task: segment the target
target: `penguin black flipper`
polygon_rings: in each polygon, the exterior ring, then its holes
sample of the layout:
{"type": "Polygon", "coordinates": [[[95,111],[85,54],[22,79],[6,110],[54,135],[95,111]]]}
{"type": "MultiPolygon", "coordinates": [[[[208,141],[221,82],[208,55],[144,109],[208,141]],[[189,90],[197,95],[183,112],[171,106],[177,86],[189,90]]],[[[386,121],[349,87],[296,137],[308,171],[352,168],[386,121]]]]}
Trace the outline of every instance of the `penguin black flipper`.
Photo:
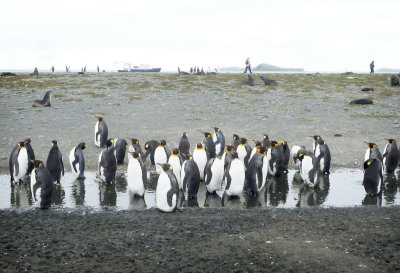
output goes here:
{"type": "MultiPolygon", "coordinates": [[[[179,186],[175,176],[173,173],[174,172],[169,172],[167,173],[169,178],[171,187],[169,191],[167,193],[167,202],[169,206],[172,206],[172,199],[174,194],[178,194],[177,195],[176,197],[178,201],[179,195],[179,186]]],[[[177,206],[177,201],[176,204],[177,206]]]]}
{"type": "Polygon", "coordinates": [[[61,155],[61,151],[60,153],[60,162],[62,169],[62,174],[64,177],[64,173],[65,173],[63,160],[61,155]]]}
{"type": "Polygon", "coordinates": [[[148,151],[147,149],[145,152],[141,157],[142,161],[145,162],[150,153],[149,149],[148,151]]]}
{"type": "Polygon", "coordinates": [[[33,186],[33,193],[34,201],[37,201],[37,199],[36,195],[37,189],[41,187],[41,184],[39,180],[37,179],[35,184],[33,186]]]}
{"type": "Polygon", "coordinates": [[[182,182],[182,190],[185,191],[187,183],[189,179],[189,174],[185,172],[185,175],[182,182]]]}
{"type": "Polygon", "coordinates": [[[167,156],[167,162],[170,157],[171,155],[171,152],[168,147],[164,146],[164,149],[167,156]]]}
{"type": "Polygon", "coordinates": [[[261,189],[263,181],[262,168],[258,168],[257,171],[258,185],[258,189],[261,189]]]}
{"type": "Polygon", "coordinates": [[[226,185],[225,190],[229,190],[231,183],[232,180],[230,175],[229,173],[230,165],[229,165],[226,172],[225,171],[225,176],[227,181],[226,185]]]}
{"type": "MultiPolygon", "coordinates": [[[[15,167],[15,172],[17,176],[19,173],[19,167],[18,158],[20,147],[17,145],[13,150],[10,157],[9,164],[11,179],[12,183],[14,180],[14,169],[15,167]]],[[[16,182],[18,182],[17,180],[16,182]]]]}
{"type": "Polygon", "coordinates": [[[145,165],[141,158],[138,159],[138,160],[141,167],[142,173],[142,177],[145,190],[147,189],[148,182],[147,177],[147,170],[145,165]]]}
{"type": "Polygon", "coordinates": [[[214,162],[215,158],[211,158],[213,159],[208,160],[205,167],[205,185],[209,185],[210,182],[212,178],[212,173],[211,168],[214,162]]]}

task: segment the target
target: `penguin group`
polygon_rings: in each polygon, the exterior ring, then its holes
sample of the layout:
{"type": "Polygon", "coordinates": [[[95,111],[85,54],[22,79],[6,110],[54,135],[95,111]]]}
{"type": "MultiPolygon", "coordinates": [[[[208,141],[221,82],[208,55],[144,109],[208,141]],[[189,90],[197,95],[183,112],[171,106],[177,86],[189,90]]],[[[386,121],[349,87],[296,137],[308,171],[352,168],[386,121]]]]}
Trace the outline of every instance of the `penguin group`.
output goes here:
{"type": "MultiPolygon", "coordinates": [[[[196,200],[200,184],[204,183],[208,195],[213,195],[219,192],[231,199],[239,198],[246,188],[249,194],[255,196],[259,194],[268,182],[268,177],[279,177],[287,174],[289,163],[291,158],[302,182],[306,187],[317,188],[319,176],[330,176],[331,153],[327,143],[320,135],[313,135],[312,150],[307,150],[304,146],[294,145],[290,149],[287,141],[270,140],[268,134],[264,134],[260,140],[253,140],[254,145],[250,145],[248,139],[237,134],[232,134],[232,142],[228,144],[221,129],[217,127],[212,127],[214,132],[202,132],[203,140],[191,148],[188,134],[184,132],[179,141],[179,145],[170,151],[166,139],[146,141],[142,150],[139,139],[130,138],[130,145],[122,138],[109,138],[107,126],[103,117],[96,116],[94,145],[103,149],[98,155],[98,177],[107,184],[115,184],[117,168],[124,164],[125,154],[128,154],[127,179],[128,188],[132,198],[143,198],[148,187],[149,171],[145,164],[147,159],[154,171],[149,174],[158,176],[156,190],[156,205],[159,210],[165,212],[173,212],[179,208],[180,192],[185,200],[196,200]]],[[[31,176],[32,201],[40,208],[50,208],[53,188],[60,184],[65,172],[62,154],[56,140],[51,141],[51,147],[46,162],[35,159],[35,155],[31,145],[31,138],[17,143],[10,156],[9,162],[11,183],[20,183],[26,175],[31,176]]],[[[363,186],[368,195],[376,195],[380,193],[383,182],[383,172],[393,173],[398,166],[399,152],[395,139],[388,139],[382,156],[375,143],[367,143],[368,148],[365,154],[363,186]]],[[[87,146],[85,142],[81,142],[72,148],[69,155],[70,168],[74,177],[79,180],[85,180],[85,160],[83,151],[87,146]]]]}

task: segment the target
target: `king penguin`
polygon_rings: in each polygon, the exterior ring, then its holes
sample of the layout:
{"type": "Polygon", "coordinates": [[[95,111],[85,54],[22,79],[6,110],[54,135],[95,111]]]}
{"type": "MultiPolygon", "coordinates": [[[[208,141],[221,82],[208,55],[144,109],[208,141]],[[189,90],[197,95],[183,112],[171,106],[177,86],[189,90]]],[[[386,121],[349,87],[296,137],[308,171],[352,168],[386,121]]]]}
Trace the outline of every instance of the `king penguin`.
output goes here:
{"type": "Polygon", "coordinates": [[[186,160],[190,155],[190,143],[188,138],[187,133],[184,132],[179,142],[179,148],[180,154],[181,154],[183,159],[186,160]]]}
{"type": "Polygon", "coordinates": [[[256,146],[256,152],[253,156],[249,162],[248,167],[246,171],[246,180],[247,178],[249,192],[254,196],[258,194],[262,189],[264,186],[266,181],[263,177],[262,169],[263,165],[264,154],[265,148],[260,146],[256,146]]]}
{"type": "Polygon", "coordinates": [[[267,150],[266,154],[266,158],[268,165],[268,171],[270,175],[277,177],[279,177],[284,171],[283,161],[284,161],[283,149],[281,148],[279,143],[275,141],[271,141],[271,147],[267,150]]]}
{"type": "Polygon", "coordinates": [[[27,151],[28,157],[28,167],[27,174],[29,175],[33,169],[33,165],[32,161],[35,160],[35,154],[33,149],[31,145],[31,138],[27,137],[24,141],[24,145],[27,151]]]}
{"type": "Polygon", "coordinates": [[[164,212],[172,212],[176,210],[178,202],[179,194],[179,188],[177,180],[173,172],[171,165],[165,163],[161,165],[162,171],[158,178],[156,190],[156,205],[158,209],[164,212]]]}
{"type": "Polygon", "coordinates": [[[370,158],[376,158],[381,161],[381,163],[383,162],[383,158],[381,153],[379,149],[375,143],[371,143],[365,142],[367,144],[368,148],[366,151],[365,156],[365,161],[366,161],[370,158]]]}
{"type": "Polygon", "coordinates": [[[283,154],[284,158],[283,159],[283,163],[284,173],[288,173],[288,168],[290,157],[290,150],[287,141],[282,141],[281,143],[281,147],[283,150],[283,154]]]}
{"type": "Polygon", "coordinates": [[[140,153],[136,152],[131,152],[132,157],[129,159],[127,173],[127,179],[128,187],[129,191],[132,196],[136,196],[143,197],[148,184],[147,175],[147,169],[140,156],[140,153]]]}
{"type": "Polygon", "coordinates": [[[156,140],[150,140],[145,143],[145,148],[146,152],[142,155],[143,162],[145,162],[148,156],[150,155],[150,163],[153,165],[155,165],[154,156],[156,148],[160,146],[160,142],[156,140]]]}
{"type": "Polygon", "coordinates": [[[213,141],[215,145],[216,153],[217,156],[222,156],[224,152],[225,146],[225,138],[223,133],[220,128],[216,127],[214,127],[213,141]]]}
{"type": "Polygon", "coordinates": [[[53,178],[53,182],[60,183],[62,176],[64,176],[64,166],[63,161],[62,154],[58,147],[58,142],[55,140],[52,141],[52,146],[50,150],[47,158],[46,165],[47,169],[53,178]]]}
{"type": "Polygon", "coordinates": [[[221,189],[224,176],[224,162],[221,157],[222,156],[217,156],[214,158],[210,159],[207,163],[205,167],[205,175],[204,179],[206,188],[208,192],[214,194],[217,190],[221,189]]]}
{"type": "Polygon", "coordinates": [[[116,139],[114,142],[114,150],[115,156],[117,163],[117,165],[122,165],[124,162],[125,154],[128,147],[127,142],[123,139],[116,139]]]}
{"type": "Polygon", "coordinates": [[[106,146],[106,144],[108,136],[108,128],[105,122],[103,117],[97,116],[95,117],[99,120],[96,122],[95,129],[95,145],[101,148],[107,147],[106,146]]]}
{"type": "Polygon", "coordinates": [[[155,149],[154,156],[154,161],[156,165],[156,171],[159,175],[162,171],[162,166],[161,164],[167,163],[171,153],[167,146],[166,148],[167,143],[165,140],[161,140],[160,143],[160,145],[155,149]]]}
{"type": "Polygon", "coordinates": [[[32,172],[31,179],[31,186],[32,198],[34,201],[36,206],[40,207],[42,209],[46,209],[50,208],[52,200],[53,188],[53,178],[47,169],[44,165],[42,161],[38,160],[31,161],[34,165],[34,168],[32,172]]]}
{"type": "Polygon", "coordinates": [[[382,182],[383,182],[382,165],[380,161],[376,158],[372,157],[373,158],[370,158],[364,162],[364,172],[363,185],[365,190],[368,195],[373,196],[377,195],[381,192],[382,182]]]}
{"type": "Polygon", "coordinates": [[[106,149],[101,152],[99,156],[98,167],[100,177],[108,184],[111,184],[115,182],[115,176],[117,167],[113,143],[114,145],[114,140],[112,139],[108,139],[106,143],[106,149]]]}
{"type": "Polygon", "coordinates": [[[69,157],[70,164],[72,173],[78,180],[83,179],[85,179],[84,173],[85,167],[85,161],[83,153],[83,151],[86,147],[86,144],[83,142],[81,142],[71,150],[69,157]]]}
{"type": "Polygon", "coordinates": [[[262,148],[262,143],[260,141],[254,140],[252,141],[256,144],[255,145],[252,150],[250,155],[249,160],[250,161],[254,155],[255,154],[256,154],[258,146],[261,146],[262,148]]]}
{"type": "Polygon", "coordinates": [[[130,153],[137,152],[135,153],[140,153],[142,156],[142,150],[138,139],[134,138],[131,138],[131,145],[129,145],[128,150],[128,160],[132,158],[132,154],[130,153]]]}
{"type": "Polygon", "coordinates": [[[271,141],[269,140],[269,136],[266,134],[264,134],[263,139],[262,146],[266,148],[272,147],[271,146],[271,141]]]}
{"type": "Polygon", "coordinates": [[[387,175],[392,173],[396,170],[399,158],[399,151],[396,142],[396,140],[392,139],[388,139],[388,143],[385,147],[383,155],[383,166],[386,171],[387,175]]]}
{"type": "Polygon", "coordinates": [[[298,156],[299,154],[298,152],[301,150],[305,150],[305,148],[304,146],[294,145],[291,150],[291,152],[290,150],[291,156],[296,168],[299,169],[300,169],[300,164],[301,162],[298,156]]]}
{"type": "Polygon", "coordinates": [[[179,184],[180,178],[181,166],[183,162],[181,156],[179,152],[179,149],[173,149],[173,151],[171,155],[168,160],[168,164],[169,164],[172,166],[173,170],[179,184]]]}
{"type": "Polygon", "coordinates": [[[205,147],[205,148],[207,155],[207,159],[214,158],[216,155],[216,150],[215,145],[212,138],[211,134],[207,132],[204,133],[205,138],[203,139],[202,143],[205,147]]]}
{"type": "Polygon", "coordinates": [[[204,171],[207,161],[207,155],[206,151],[201,143],[198,143],[195,150],[193,152],[193,159],[196,163],[198,167],[200,174],[200,179],[203,180],[204,180],[204,171]]]}
{"type": "Polygon", "coordinates": [[[192,156],[191,155],[187,161],[186,159],[182,165],[180,176],[181,177],[181,181],[179,186],[182,190],[184,194],[185,198],[189,199],[189,200],[193,199],[197,199],[197,195],[200,184],[200,174],[198,166],[195,161],[194,161],[192,156]]]}
{"type": "Polygon", "coordinates": [[[236,150],[238,154],[239,158],[242,162],[244,164],[245,168],[247,168],[249,159],[251,152],[251,148],[249,144],[248,145],[248,140],[245,138],[240,138],[240,143],[237,147],[236,150]]]}
{"type": "Polygon", "coordinates": [[[315,147],[314,154],[317,159],[319,167],[322,173],[327,174],[331,173],[330,172],[330,168],[331,156],[329,148],[325,141],[321,138],[318,138],[315,142],[315,147]]]}
{"type": "Polygon", "coordinates": [[[231,162],[227,168],[225,172],[225,192],[229,197],[234,196],[240,196],[243,190],[245,178],[245,172],[244,165],[240,159],[238,157],[238,153],[235,151],[231,152],[232,158],[233,158],[231,162]]]}
{"type": "Polygon", "coordinates": [[[222,158],[222,159],[224,162],[224,169],[225,171],[232,160],[232,156],[230,152],[235,151],[235,148],[233,146],[229,145],[225,145],[226,149],[226,150],[222,158]]]}
{"type": "Polygon", "coordinates": [[[313,155],[308,155],[301,153],[299,155],[300,162],[301,160],[300,167],[300,175],[306,186],[313,188],[318,184],[318,176],[319,172],[318,167],[319,169],[317,158],[313,155]]]}
{"type": "Polygon", "coordinates": [[[240,138],[237,134],[233,134],[233,140],[231,146],[233,146],[235,150],[237,147],[238,145],[239,147],[240,142],[241,144],[240,138]]]}
{"type": "Polygon", "coordinates": [[[22,177],[23,179],[28,173],[27,174],[28,166],[28,155],[27,150],[25,147],[24,141],[20,141],[13,150],[10,156],[9,163],[10,174],[11,178],[11,182],[17,183],[22,181],[22,177]]]}

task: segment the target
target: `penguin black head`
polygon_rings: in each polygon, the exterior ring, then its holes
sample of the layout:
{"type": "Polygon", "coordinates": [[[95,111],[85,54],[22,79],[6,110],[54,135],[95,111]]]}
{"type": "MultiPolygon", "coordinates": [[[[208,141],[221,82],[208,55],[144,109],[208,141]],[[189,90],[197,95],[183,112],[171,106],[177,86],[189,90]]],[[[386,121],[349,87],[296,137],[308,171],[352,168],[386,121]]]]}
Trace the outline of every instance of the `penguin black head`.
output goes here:
{"type": "Polygon", "coordinates": [[[282,141],[279,143],[283,146],[288,146],[288,145],[287,141],[282,141]]]}
{"type": "Polygon", "coordinates": [[[279,146],[279,143],[276,141],[271,141],[270,144],[271,142],[271,147],[275,147],[279,146]]]}
{"type": "Polygon", "coordinates": [[[239,138],[240,137],[236,134],[233,134],[233,140],[238,140],[239,138]]]}
{"type": "Polygon", "coordinates": [[[24,144],[28,144],[31,143],[31,138],[27,137],[24,141],[24,144]]]}
{"type": "Polygon", "coordinates": [[[240,138],[241,144],[245,144],[249,142],[248,141],[246,138],[240,138]]]}
{"type": "Polygon", "coordinates": [[[17,145],[20,147],[24,147],[25,146],[25,142],[23,141],[20,142],[19,141],[17,145]]]}
{"type": "Polygon", "coordinates": [[[161,146],[166,146],[167,143],[166,140],[161,140],[160,143],[161,146]]]}
{"type": "Polygon", "coordinates": [[[371,143],[365,142],[368,146],[370,149],[375,148],[378,146],[374,143],[371,143]]]}
{"type": "Polygon", "coordinates": [[[82,150],[86,148],[86,143],[84,142],[82,142],[78,144],[77,147],[78,148],[82,149],[82,150]]]}
{"type": "Polygon", "coordinates": [[[130,152],[130,154],[134,157],[132,158],[136,158],[135,159],[140,157],[142,155],[138,152],[130,152]]]}
{"type": "Polygon", "coordinates": [[[132,138],[131,141],[132,145],[139,144],[139,140],[134,138],[132,138]]]}
{"type": "Polygon", "coordinates": [[[100,123],[101,122],[104,121],[104,118],[99,116],[96,116],[96,117],[100,123]]]}
{"type": "Polygon", "coordinates": [[[233,151],[234,151],[234,147],[230,145],[225,145],[226,148],[228,152],[233,151]]]}
{"type": "Polygon", "coordinates": [[[322,139],[319,135],[315,135],[313,136],[309,136],[311,137],[316,141],[317,141],[321,139],[322,139]]]}
{"type": "Polygon", "coordinates": [[[174,155],[178,155],[180,151],[178,151],[180,150],[176,148],[175,149],[174,148],[172,152],[174,155]]]}
{"type": "Polygon", "coordinates": [[[266,134],[264,134],[264,139],[269,139],[269,136],[266,134]]]}
{"type": "Polygon", "coordinates": [[[254,140],[252,141],[254,142],[256,147],[258,146],[262,146],[262,143],[260,141],[254,140]]]}
{"type": "Polygon", "coordinates": [[[327,143],[321,138],[320,137],[317,141],[316,139],[316,143],[320,145],[323,145],[327,143]]]}
{"type": "Polygon", "coordinates": [[[200,143],[199,143],[196,145],[197,149],[203,149],[203,145],[200,143]]]}
{"type": "Polygon", "coordinates": [[[110,138],[111,139],[108,139],[106,143],[106,147],[108,148],[112,146],[114,142],[114,139],[110,138]]]}
{"type": "Polygon", "coordinates": [[[258,145],[256,148],[257,153],[263,154],[266,150],[265,147],[260,146],[262,145],[258,145]]]}
{"type": "Polygon", "coordinates": [[[298,155],[299,160],[302,161],[304,159],[304,155],[301,151],[298,155]]]}
{"type": "Polygon", "coordinates": [[[214,127],[214,131],[216,132],[220,132],[222,130],[220,128],[216,127],[214,127]]]}
{"type": "Polygon", "coordinates": [[[374,160],[377,160],[375,158],[371,158],[367,160],[364,162],[364,170],[365,170],[371,165],[374,160]]]}
{"type": "Polygon", "coordinates": [[[204,132],[205,139],[206,138],[210,138],[211,136],[211,134],[207,132],[204,132]]]}
{"type": "Polygon", "coordinates": [[[388,139],[388,143],[392,144],[397,142],[395,141],[397,140],[392,139],[388,139]]]}
{"type": "Polygon", "coordinates": [[[165,172],[169,171],[173,171],[171,170],[173,169],[171,165],[167,163],[162,164],[158,163],[158,165],[160,165],[163,169],[165,172]]]}
{"type": "Polygon", "coordinates": [[[58,144],[57,140],[52,140],[52,146],[57,146],[58,144]]]}
{"type": "Polygon", "coordinates": [[[43,162],[39,160],[31,160],[31,163],[35,166],[33,167],[38,168],[42,166],[43,166],[43,162]]]}
{"type": "Polygon", "coordinates": [[[183,132],[183,136],[187,136],[187,133],[185,132],[183,132]]]}
{"type": "Polygon", "coordinates": [[[235,151],[230,151],[231,154],[234,159],[238,158],[238,153],[235,151]]]}

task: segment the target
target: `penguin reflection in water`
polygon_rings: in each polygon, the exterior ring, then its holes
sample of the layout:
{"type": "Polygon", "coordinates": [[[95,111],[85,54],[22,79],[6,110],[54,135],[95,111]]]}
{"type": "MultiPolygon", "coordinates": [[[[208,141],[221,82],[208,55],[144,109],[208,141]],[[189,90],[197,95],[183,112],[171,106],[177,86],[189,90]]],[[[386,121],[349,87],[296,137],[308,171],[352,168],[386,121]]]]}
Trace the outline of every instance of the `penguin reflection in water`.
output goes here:
{"type": "Polygon", "coordinates": [[[156,193],[156,205],[158,209],[164,212],[174,212],[177,208],[179,193],[179,188],[177,180],[173,172],[171,164],[163,163],[165,164],[158,164],[161,166],[162,170],[157,182],[156,193]]]}
{"type": "Polygon", "coordinates": [[[107,148],[100,153],[99,158],[98,168],[100,177],[107,183],[113,183],[115,182],[115,178],[116,170],[117,167],[113,144],[114,140],[112,139],[108,139],[107,142],[107,148]]]}
{"type": "Polygon", "coordinates": [[[35,203],[35,205],[43,209],[50,208],[52,199],[53,189],[53,178],[47,169],[44,165],[42,161],[38,160],[31,161],[34,166],[34,170],[32,171],[31,180],[31,187],[32,197],[35,203]]]}

